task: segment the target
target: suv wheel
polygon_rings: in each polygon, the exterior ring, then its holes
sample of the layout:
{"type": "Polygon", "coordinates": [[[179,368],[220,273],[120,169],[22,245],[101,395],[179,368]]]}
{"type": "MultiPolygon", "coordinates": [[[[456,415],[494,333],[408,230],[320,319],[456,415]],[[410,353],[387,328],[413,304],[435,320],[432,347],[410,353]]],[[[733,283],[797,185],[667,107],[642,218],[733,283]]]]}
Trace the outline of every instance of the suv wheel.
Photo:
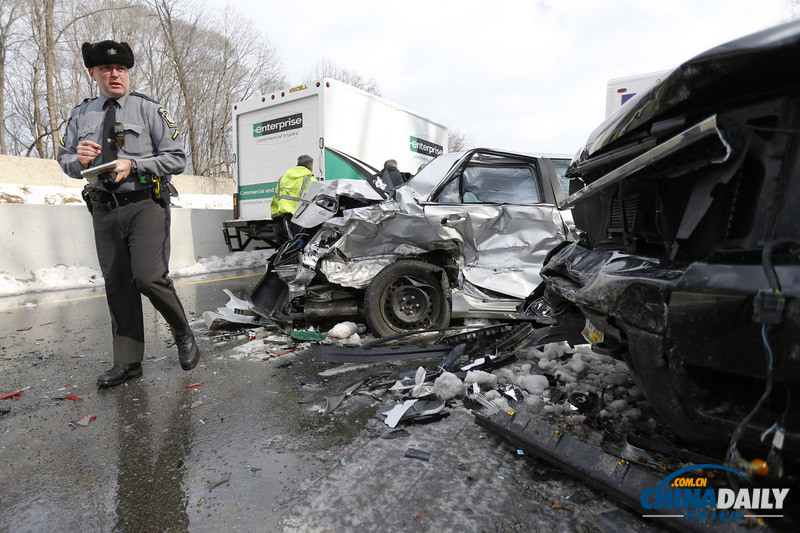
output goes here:
{"type": "Polygon", "coordinates": [[[449,300],[445,294],[440,280],[442,275],[441,269],[422,261],[412,260],[399,260],[382,269],[366,289],[364,300],[364,309],[369,327],[377,335],[382,337],[415,330],[442,328],[448,325],[450,317],[449,300]]]}

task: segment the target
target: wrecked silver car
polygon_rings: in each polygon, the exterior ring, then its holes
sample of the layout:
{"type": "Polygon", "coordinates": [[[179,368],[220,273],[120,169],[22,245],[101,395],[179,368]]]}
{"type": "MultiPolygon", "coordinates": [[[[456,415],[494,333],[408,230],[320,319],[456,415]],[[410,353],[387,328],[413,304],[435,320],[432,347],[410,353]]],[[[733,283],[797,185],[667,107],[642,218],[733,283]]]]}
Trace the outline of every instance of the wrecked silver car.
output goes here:
{"type": "Polygon", "coordinates": [[[800,397],[800,153],[800,22],[793,22],[734,41],[704,53],[687,62],[650,89],[639,94],[594,131],[567,171],[572,193],[561,205],[572,208],[576,226],[583,232],[579,242],[565,245],[548,260],[542,272],[545,283],[530,297],[530,314],[557,320],[576,342],[593,341],[595,351],[625,360],[648,399],[679,437],[711,444],[728,442],[729,461],[737,463],[738,447],[760,450],[772,473],[781,476],[783,458],[797,458],[800,420],[790,401],[800,397]]]}
{"type": "Polygon", "coordinates": [[[567,227],[556,205],[564,196],[552,159],[490,149],[475,149],[465,152],[444,154],[431,161],[406,183],[390,191],[380,179],[360,181],[338,180],[310,184],[292,221],[307,230],[282,247],[269,262],[266,274],[250,296],[255,308],[260,314],[282,323],[301,320],[307,322],[361,315],[375,334],[383,336],[419,329],[446,327],[452,318],[524,318],[515,309],[540,282],[539,271],[548,252],[567,238],[567,227]]]}

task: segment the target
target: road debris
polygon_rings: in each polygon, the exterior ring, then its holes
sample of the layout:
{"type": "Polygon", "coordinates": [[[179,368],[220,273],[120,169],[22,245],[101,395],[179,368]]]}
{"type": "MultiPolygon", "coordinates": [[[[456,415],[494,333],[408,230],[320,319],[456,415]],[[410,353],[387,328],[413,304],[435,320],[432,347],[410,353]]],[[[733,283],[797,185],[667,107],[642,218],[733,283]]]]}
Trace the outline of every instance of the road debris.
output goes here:
{"type": "Polygon", "coordinates": [[[76,420],[70,422],[70,427],[71,426],[73,430],[79,427],[84,427],[88,426],[90,422],[97,419],[97,415],[86,415],[76,420]]]}
{"type": "Polygon", "coordinates": [[[19,398],[23,393],[26,390],[30,389],[30,386],[29,386],[14,392],[5,394],[4,395],[0,395],[0,400],[6,400],[11,399],[15,400],[19,398]]]}
{"type": "Polygon", "coordinates": [[[420,450],[413,448],[408,448],[403,456],[411,458],[419,459],[423,461],[428,462],[430,457],[430,452],[420,450]]]}
{"type": "Polygon", "coordinates": [[[213,482],[209,482],[207,489],[210,491],[220,486],[230,482],[231,477],[232,473],[228,472],[223,474],[219,479],[213,482]]]}

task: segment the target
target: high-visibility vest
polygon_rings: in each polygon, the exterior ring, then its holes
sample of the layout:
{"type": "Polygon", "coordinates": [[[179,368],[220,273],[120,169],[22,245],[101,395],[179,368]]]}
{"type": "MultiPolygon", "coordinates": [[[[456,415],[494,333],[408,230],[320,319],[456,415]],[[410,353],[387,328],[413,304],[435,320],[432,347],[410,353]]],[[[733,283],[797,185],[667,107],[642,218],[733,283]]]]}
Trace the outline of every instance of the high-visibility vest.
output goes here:
{"type": "Polygon", "coordinates": [[[299,201],[309,182],[317,180],[308,168],[301,166],[297,166],[289,169],[280,179],[271,203],[271,213],[273,217],[282,215],[287,213],[292,214],[296,211],[299,201]]]}

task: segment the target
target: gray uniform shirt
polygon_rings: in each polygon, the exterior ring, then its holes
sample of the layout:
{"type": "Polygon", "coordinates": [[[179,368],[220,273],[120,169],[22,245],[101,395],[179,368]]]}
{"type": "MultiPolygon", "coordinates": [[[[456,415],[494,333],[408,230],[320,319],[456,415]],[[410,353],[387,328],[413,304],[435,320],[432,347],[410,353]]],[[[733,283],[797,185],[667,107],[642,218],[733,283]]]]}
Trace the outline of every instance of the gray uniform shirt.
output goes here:
{"type": "MultiPolygon", "coordinates": [[[[124,131],[124,146],[119,149],[117,159],[130,159],[136,162],[139,174],[150,174],[162,177],[167,183],[172,175],[184,172],[186,157],[178,129],[174,120],[160,104],[145,96],[135,92],[130,92],[117,99],[119,106],[116,112],[116,121],[122,124],[124,131]]],[[[72,178],[82,179],[80,172],[85,169],[78,160],[77,145],[82,140],[90,140],[101,144],[102,125],[105,117],[104,103],[109,99],[102,95],[85,101],[74,108],[58,151],[57,159],[64,172],[72,178]]],[[[131,175],[126,178],[114,192],[120,193],[149,188],[151,184],[142,184],[137,176],[131,175]]],[[[102,158],[99,154],[89,166],[99,165],[102,158]]],[[[105,191],[99,181],[93,188],[105,191]]]]}

